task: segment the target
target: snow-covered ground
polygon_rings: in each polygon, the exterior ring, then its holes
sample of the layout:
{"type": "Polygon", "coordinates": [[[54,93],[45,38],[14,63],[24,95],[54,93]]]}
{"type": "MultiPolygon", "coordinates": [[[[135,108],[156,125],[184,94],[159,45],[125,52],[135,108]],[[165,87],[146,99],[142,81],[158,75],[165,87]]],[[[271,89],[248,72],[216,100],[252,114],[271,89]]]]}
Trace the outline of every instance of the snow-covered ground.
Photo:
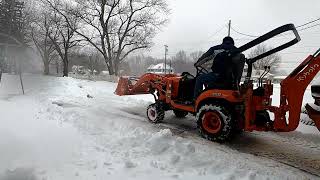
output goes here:
{"type": "MultiPolygon", "coordinates": [[[[313,127],[301,125],[297,132],[285,133],[245,133],[237,138],[232,143],[222,144],[210,142],[199,137],[196,131],[193,117],[189,116],[183,120],[176,119],[170,111],[166,115],[166,123],[156,125],[148,123],[145,116],[146,107],[152,101],[152,97],[145,95],[141,96],[119,97],[113,94],[116,84],[107,82],[97,82],[82,80],[35,75],[24,75],[26,95],[21,95],[20,84],[17,76],[3,75],[0,90],[0,180],[26,179],[30,180],[41,179],[51,180],[90,179],[226,179],[319,179],[320,165],[320,133],[313,127]]],[[[312,101],[308,91],[305,96],[306,101],[312,101]]],[[[279,93],[279,88],[275,87],[275,92],[279,93]]]]}

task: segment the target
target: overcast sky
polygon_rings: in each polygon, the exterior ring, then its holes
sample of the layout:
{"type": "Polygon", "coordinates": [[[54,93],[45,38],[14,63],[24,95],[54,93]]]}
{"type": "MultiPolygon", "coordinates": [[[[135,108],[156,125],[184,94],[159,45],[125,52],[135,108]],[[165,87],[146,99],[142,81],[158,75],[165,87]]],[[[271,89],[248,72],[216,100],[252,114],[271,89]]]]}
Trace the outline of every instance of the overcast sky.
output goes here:
{"type": "MultiPolygon", "coordinates": [[[[221,42],[222,38],[227,35],[227,29],[226,25],[231,18],[232,22],[232,27],[238,31],[253,35],[261,35],[281,25],[289,23],[293,23],[297,26],[320,17],[319,6],[320,8],[320,0],[226,0],[168,0],[171,11],[170,20],[168,25],[156,36],[154,40],[155,44],[151,51],[145,54],[160,58],[164,56],[164,46],[166,43],[169,47],[169,56],[173,56],[177,51],[182,50],[189,52],[199,50],[206,51],[208,48],[221,42]]],[[[300,61],[307,56],[308,53],[312,53],[320,47],[320,25],[301,32],[300,34],[302,39],[297,45],[281,52],[282,62],[292,62],[282,64],[282,67],[289,66],[293,67],[300,61]]],[[[250,38],[231,31],[231,36],[235,39],[241,39],[234,42],[239,46],[249,41],[250,38]]]]}

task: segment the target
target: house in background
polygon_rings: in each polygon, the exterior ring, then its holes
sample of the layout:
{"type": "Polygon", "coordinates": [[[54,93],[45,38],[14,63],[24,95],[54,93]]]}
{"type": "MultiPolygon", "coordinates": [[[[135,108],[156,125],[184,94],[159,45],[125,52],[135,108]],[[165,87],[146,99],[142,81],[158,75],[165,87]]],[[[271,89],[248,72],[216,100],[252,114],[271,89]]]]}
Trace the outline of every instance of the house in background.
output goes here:
{"type": "Polygon", "coordinates": [[[173,68],[169,65],[167,63],[166,68],[164,63],[159,63],[161,64],[151,65],[147,68],[147,72],[149,73],[162,74],[170,74],[174,73],[174,72],[173,68]]]}

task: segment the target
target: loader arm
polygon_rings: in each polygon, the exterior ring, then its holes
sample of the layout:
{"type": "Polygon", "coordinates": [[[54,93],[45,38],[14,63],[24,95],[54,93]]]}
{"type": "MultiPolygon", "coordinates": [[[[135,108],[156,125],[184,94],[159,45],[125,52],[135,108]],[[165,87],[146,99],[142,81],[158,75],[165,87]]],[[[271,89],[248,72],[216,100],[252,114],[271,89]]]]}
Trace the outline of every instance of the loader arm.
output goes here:
{"type": "Polygon", "coordinates": [[[165,94],[165,91],[167,83],[169,77],[174,77],[178,76],[173,74],[161,75],[157,74],[147,73],[138,78],[136,77],[132,77],[128,76],[120,77],[115,93],[116,94],[120,96],[128,95],[147,94],[153,94],[156,90],[160,95],[165,94]]]}
{"type": "MultiPolygon", "coordinates": [[[[275,114],[274,129],[278,131],[292,131],[296,129],[299,125],[301,109],[304,93],[307,87],[317,74],[320,70],[320,49],[313,55],[308,56],[287,78],[286,78],[281,82],[280,103],[279,108],[275,108],[272,110],[275,114]],[[286,113],[289,112],[289,117],[287,122],[286,113]]],[[[320,131],[320,116],[310,116],[313,120],[320,131]]]]}

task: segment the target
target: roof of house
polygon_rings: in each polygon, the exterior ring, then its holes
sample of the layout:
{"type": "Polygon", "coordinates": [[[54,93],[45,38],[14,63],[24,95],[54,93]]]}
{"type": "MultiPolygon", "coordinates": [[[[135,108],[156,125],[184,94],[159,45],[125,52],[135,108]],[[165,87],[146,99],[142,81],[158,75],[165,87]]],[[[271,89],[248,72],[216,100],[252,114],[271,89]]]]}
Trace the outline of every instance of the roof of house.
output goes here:
{"type": "MultiPolygon", "coordinates": [[[[150,69],[165,69],[165,63],[160,63],[155,65],[151,65],[147,68],[150,69]]],[[[170,65],[166,64],[166,69],[173,69],[170,65]]]]}

